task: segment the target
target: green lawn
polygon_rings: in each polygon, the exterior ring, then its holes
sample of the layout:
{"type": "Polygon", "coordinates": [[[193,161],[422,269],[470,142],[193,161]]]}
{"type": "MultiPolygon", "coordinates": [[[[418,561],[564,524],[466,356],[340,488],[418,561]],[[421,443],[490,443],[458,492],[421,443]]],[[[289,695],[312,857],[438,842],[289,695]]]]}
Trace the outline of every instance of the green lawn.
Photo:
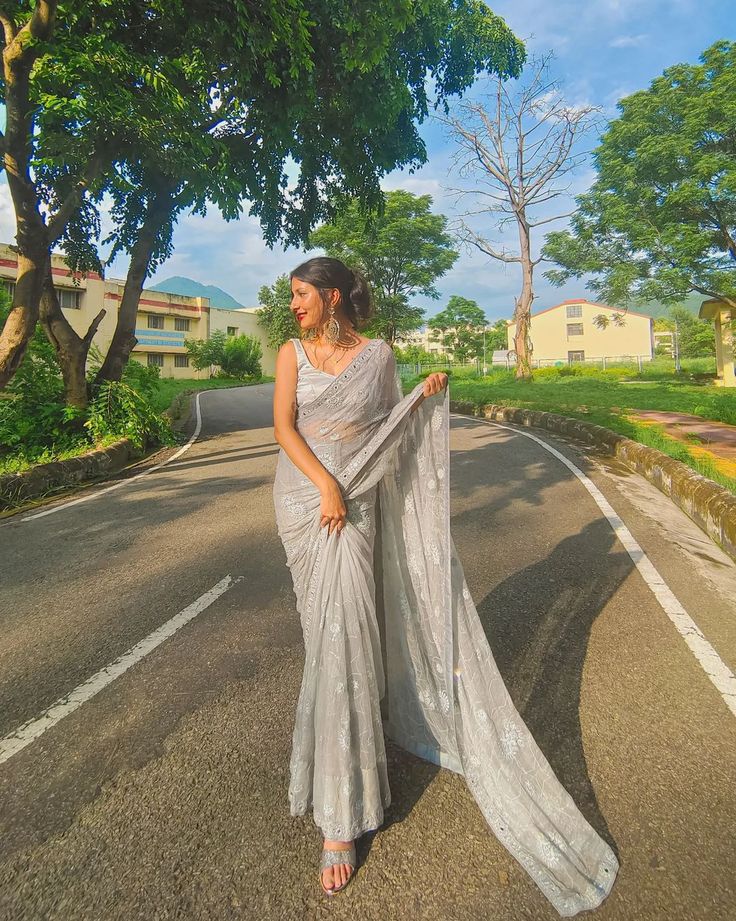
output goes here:
{"type": "MultiPolygon", "coordinates": [[[[475,405],[493,404],[553,412],[593,422],[661,451],[687,464],[700,473],[736,492],[736,479],[722,472],[728,464],[717,466],[706,457],[698,456],[682,442],[665,434],[661,426],[641,423],[626,417],[627,413],[640,409],[675,411],[736,425],[736,391],[693,380],[676,380],[672,373],[651,368],[642,375],[634,374],[631,369],[612,368],[603,370],[561,367],[534,371],[532,382],[516,381],[512,371],[498,370],[481,379],[468,373],[451,374],[450,391],[451,399],[472,401],[475,405]]],[[[407,393],[419,380],[419,376],[403,381],[407,393]]]]}

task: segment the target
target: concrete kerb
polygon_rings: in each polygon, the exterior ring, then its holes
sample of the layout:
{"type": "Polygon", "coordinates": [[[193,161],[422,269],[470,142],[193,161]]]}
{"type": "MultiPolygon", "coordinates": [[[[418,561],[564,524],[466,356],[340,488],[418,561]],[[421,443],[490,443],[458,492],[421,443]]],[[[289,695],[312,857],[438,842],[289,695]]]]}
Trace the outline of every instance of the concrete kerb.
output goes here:
{"type": "Polygon", "coordinates": [[[644,476],[666,495],[682,510],[736,562],[736,496],[715,482],[697,473],[685,464],[657,450],[638,443],[620,434],[595,424],[549,412],[489,404],[479,406],[469,401],[451,401],[450,408],[452,412],[557,432],[589,445],[593,445],[618,458],[631,470],[644,476]]]}
{"type": "MultiPolygon", "coordinates": [[[[132,462],[144,459],[150,451],[138,449],[127,436],[109,445],[68,459],[37,465],[23,472],[0,476],[0,511],[15,509],[29,501],[47,496],[55,490],[64,489],[118,472],[132,462]]],[[[174,398],[171,405],[163,414],[169,416],[174,430],[180,430],[188,420],[191,410],[191,397],[195,391],[183,391],[174,398]]],[[[151,450],[156,451],[161,446],[152,446],[151,450]]]]}
{"type": "Polygon", "coordinates": [[[36,465],[28,470],[15,474],[0,475],[0,510],[12,509],[32,499],[41,497],[58,488],[63,488],[82,483],[92,478],[117,472],[141,454],[129,438],[125,437],[106,447],[97,449],[65,460],[36,465]]]}

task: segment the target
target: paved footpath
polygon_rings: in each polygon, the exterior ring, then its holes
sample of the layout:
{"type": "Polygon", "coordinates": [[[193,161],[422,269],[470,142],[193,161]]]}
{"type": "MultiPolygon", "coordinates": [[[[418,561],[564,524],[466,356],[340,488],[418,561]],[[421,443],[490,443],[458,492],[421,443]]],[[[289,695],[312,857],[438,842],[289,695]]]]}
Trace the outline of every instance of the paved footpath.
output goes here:
{"type": "MultiPolygon", "coordinates": [[[[272,384],[202,394],[203,430],[191,449],[161,469],[83,503],[51,502],[43,518],[20,514],[0,523],[0,752],[0,917],[21,921],[368,919],[550,921],[558,916],[524,871],[492,836],[461,778],[388,745],[392,804],[382,830],[359,840],[359,871],[349,888],[331,901],[321,895],[316,877],[321,838],[310,817],[290,818],[286,794],[292,722],[302,669],[302,640],[285,556],[275,529],[271,494],[277,450],[271,425],[272,384]]],[[[736,670],[736,565],[649,483],[604,458],[586,456],[561,438],[453,415],[451,441],[452,530],[472,594],[513,699],[557,773],[588,818],[618,853],[622,867],[614,891],[594,915],[604,921],[733,921],[736,902],[736,718],[723,693],[723,679],[736,670]],[[663,598],[676,598],[702,634],[685,618],[666,614],[653,589],[663,598]],[[601,508],[601,499],[622,519],[618,537],[601,508]],[[562,458],[588,477],[593,494],[562,458]]]]}

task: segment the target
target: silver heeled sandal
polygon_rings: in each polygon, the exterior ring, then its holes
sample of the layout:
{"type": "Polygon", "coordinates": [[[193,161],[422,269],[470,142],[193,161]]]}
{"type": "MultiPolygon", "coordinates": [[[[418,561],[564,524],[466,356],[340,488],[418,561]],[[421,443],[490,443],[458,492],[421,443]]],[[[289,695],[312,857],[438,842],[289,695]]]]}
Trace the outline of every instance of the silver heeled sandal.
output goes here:
{"type": "Polygon", "coordinates": [[[356,871],[356,853],[355,842],[352,842],[349,848],[337,849],[329,849],[323,848],[319,874],[319,879],[321,887],[326,894],[331,896],[337,892],[342,891],[352,880],[356,871]],[[332,888],[325,887],[323,879],[323,871],[328,868],[340,864],[347,864],[352,868],[352,872],[346,882],[339,886],[332,888]]]}

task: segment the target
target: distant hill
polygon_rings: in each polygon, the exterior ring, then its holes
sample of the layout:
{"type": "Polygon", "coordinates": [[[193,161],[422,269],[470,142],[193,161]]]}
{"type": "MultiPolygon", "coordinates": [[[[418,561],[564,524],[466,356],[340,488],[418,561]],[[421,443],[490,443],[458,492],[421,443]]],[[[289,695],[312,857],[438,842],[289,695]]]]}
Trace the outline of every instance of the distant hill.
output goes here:
{"type": "MultiPolygon", "coordinates": [[[[669,315],[667,306],[657,302],[652,302],[641,305],[632,305],[630,309],[635,312],[644,314],[656,318],[669,315]]],[[[703,301],[709,299],[701,294],[691,294],[684,298],[678,305],[685,308],[697,318],[699,310],[703,301]]]]}
{"type": "Polygon", "coordinates": [[[210,306],[217,308],[230,309],[237,309],[243,306],[236,301],[233,297],[219,287],[212,285],[205,285],[186,277],[174,276],[149,287],[153,290],[190,297],[207,297],[210,301],[210,306]]]}

